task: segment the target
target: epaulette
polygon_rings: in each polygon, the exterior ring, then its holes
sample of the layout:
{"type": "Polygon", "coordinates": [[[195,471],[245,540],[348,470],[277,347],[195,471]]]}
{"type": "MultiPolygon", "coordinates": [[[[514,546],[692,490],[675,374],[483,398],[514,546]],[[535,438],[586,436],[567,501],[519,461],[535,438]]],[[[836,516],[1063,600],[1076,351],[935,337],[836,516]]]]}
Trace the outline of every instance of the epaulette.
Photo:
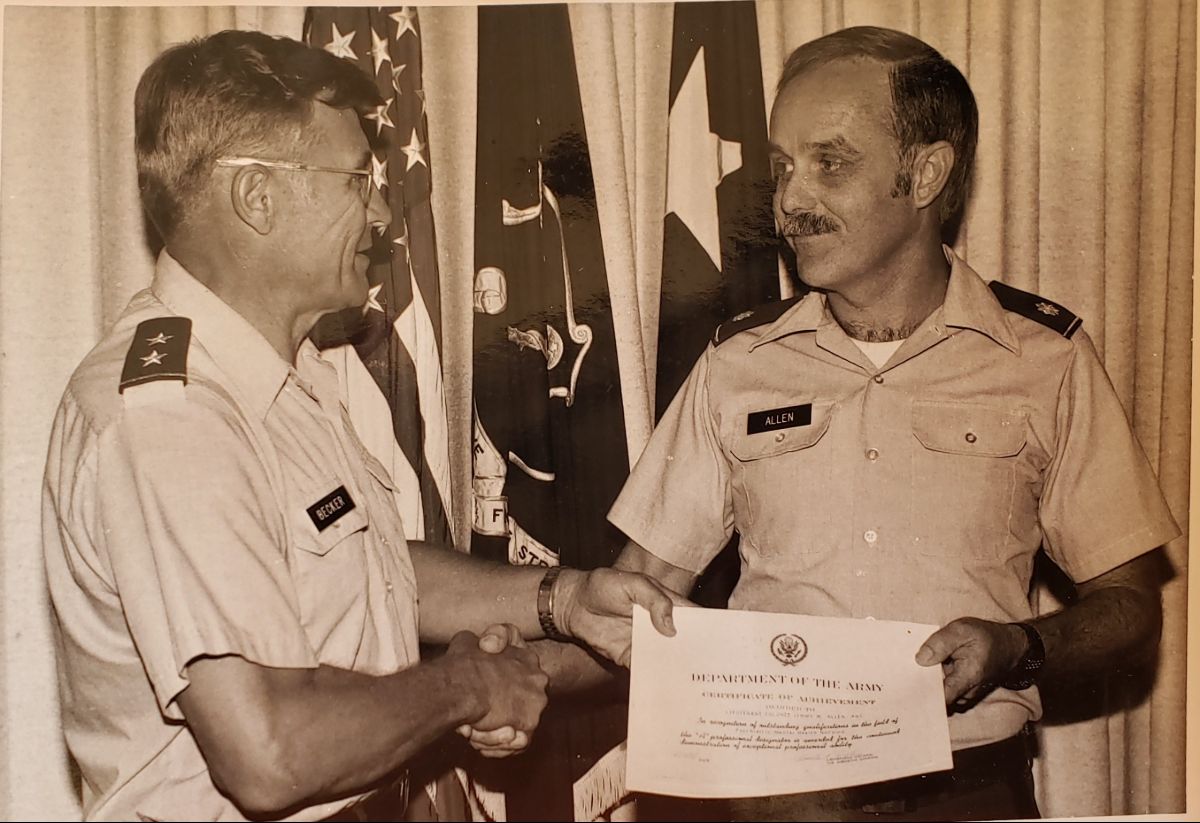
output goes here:
{"type": "Polygon", "coordinates": [[[145,320],[138,325],[126,357],[118,390],[123,394],[127,388],[154,381],[169,380],[187,381],[187,356],[189,347],[192,322],[190,318],[173,316],[145,320]]]}
{"type": "Polygon", "coordinates": [[[802,299],[803,295],[795,297],[770,302],[736,315],[729,320],[718,326],[712,338],[712,344],[717,347],[733,336],[743,331],[770,323],[777,319],[786,311],[802,299]]]}
{"type": "Polygon", "coordinates": [[[1082,324],[1082,320],[1070,310],[1059,304],[1032,293],[1015,288],[999,281],[991,281],[989,287],[1005,309],[1035,321],[1048,327],[1069,339],[1082,324]]]}

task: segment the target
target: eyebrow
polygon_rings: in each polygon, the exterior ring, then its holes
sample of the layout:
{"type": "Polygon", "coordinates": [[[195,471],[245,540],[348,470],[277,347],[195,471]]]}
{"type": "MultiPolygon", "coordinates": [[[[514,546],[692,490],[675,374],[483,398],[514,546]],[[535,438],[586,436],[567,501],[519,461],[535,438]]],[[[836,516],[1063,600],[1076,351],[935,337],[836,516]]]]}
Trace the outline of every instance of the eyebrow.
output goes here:
{"type": "Polygon", "coordinates": [[[811,142],[804,145],[805,149],[811,151],[826,151],[838,153],[851,157],[857,157],[861,156],[862,152],[855,148],[844,136],[839,135],[829,140],[811,142]]]}
{"type": "MultiPolygon", "coordinates": [[[[839,135],[829,140],[815,141],[803,144],[802,148],[809,152],[819,152],[823,151],[839,153],[852,158],[862,157],[862,152],[854,147],[845,137],[839,135]]],[[[788,156],[788,152],[777,144],[773,142],[768,142],[768,153],[788,156]]]]}

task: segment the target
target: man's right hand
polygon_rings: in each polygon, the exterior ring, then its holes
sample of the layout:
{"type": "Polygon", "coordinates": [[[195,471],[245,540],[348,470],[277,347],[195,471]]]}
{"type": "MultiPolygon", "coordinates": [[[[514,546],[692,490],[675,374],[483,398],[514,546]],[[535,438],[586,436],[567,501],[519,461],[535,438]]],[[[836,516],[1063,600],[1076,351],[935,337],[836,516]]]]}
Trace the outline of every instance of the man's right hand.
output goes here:
{"type": "Polygon", "coordinates": [[[461,632],[452,639],[447,651],[447,658],[461,661],[475,670],[472,683],[484,713],[457,729],[483,756],[497,758],[517,753],[527,747],[547,702],[546,689],[549,679],[539,666],[536,654],[526,648],[520,634],[512,626],[492,626],[478,638],[470,632],[461,632]]]}

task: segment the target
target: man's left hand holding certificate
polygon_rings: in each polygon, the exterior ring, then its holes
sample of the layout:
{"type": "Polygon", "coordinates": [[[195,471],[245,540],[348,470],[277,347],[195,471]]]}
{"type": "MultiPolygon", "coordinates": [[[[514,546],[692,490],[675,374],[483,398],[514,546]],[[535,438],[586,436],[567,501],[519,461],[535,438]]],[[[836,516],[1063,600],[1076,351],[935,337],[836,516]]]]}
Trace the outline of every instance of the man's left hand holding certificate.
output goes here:
{"type": "Polygon", "coordinates": [[[676,636],[667,638],[655,631],[645,610],[634,610],[626,786],[629,790],[698,798],[766,796],[847,787],[952,768],[952,761],[940,666],[922,667],[914,661],[915,652],[937,627],[921,624],[712,609],[675,609],[676,636]]]}

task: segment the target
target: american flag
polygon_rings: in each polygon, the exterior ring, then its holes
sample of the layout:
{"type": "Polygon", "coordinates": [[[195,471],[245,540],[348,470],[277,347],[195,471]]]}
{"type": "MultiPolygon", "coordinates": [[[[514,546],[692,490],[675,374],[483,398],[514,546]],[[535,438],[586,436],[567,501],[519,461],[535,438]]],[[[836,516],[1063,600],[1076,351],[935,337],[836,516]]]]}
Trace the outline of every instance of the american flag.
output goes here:
{"type": "Polygon", "coordinates": [[[365,117],[364,126],[373,149],[374,183],[391,207],[392,223],[375,238],[368,275],[372,285],[362,327],[351,330],[354,352],[345,351],[341,369],[350,412],[356,429],[369,448],[390,467],[397,486],[397,499],[409,539],[420,539],[447,546],[451,544],[451,500],[447,426],[441,367],[442,332],[436,244],[430,198],[431,180],[422,76],[420,27],[416,9],[310,7],[305,22],[305,41],[353,62],[374,79],[384,103],[365,117]]]}

